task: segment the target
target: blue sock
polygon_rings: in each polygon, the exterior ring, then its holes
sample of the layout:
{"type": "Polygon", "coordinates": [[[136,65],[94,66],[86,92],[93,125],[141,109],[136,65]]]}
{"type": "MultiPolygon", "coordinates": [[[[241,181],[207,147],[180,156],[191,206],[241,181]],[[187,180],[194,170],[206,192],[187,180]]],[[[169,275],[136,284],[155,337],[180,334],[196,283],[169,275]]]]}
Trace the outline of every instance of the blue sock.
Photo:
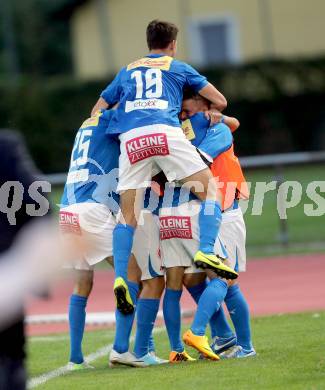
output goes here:
{"type": "Polygon", "coordinates": [[[164,319],[167,330],[168,335],[171,348],[172,351],[180,352],[184,351],[184,347],[181,338],[181,316],[180,299],[182,294],[182,290],[173,290],[166,288],[163,303],[163,309],[164,319]]]}
{"type": "MultiPolygon", "coordinates": [[[[119,310],[115,310],[116,325],[115,338],[114,340],[113,349],[119,353],[123,353],[129,351],[129,340],[131,332],[134,319],[135,313],[127,315],[122,314],[119,310]]],[[[139,285],[133,282],[127,281],[127,283],[132,300],[136,306],[139,289],[139,285]]]]}
{"type": "Polygon", "coordinates": [[[127,278],[128,264],[131,253],[133,242],[133,238],[135,229],[131,225],[117,224],[113,231],[113,251],[114,263],[115,277],[122,277],[126,282],[127,278]]]}
{"type": "Polygon", "coordinates": [[[160,299],[151,299],[139,298],[137,306],[137,326],[135,342],[134,348],[134,352],[137,358],[140,358],[145,355],[149,352],[149,341],[154,325],[157,315],[159,306],[160,299]]]}
{"type": "Polygon", "coordinates": [[[200,298],[203,292],[207,286],[208,284],[206,279],[205,281],[201,283],[191,287],[188,287],[187,289],[194,300],[198,305],[198,303],[200,298]]]}
{"type": "Polygon", "coordinates": [[[149,339],[148,347],[148,351],[151,352],[155,353],[155,345],[154,340],[152,332],[149,339]]]}
{"type": "MultiPolygon", "coordinates": [[[[209,321],[211,330],[211,337],[213,338],[217,336],[227,338],[232,336],[233,332],[225,315],[221,305],[219,309],[215,312],[209,321]]],[[[206,280],[205,281],[195,286],[187,288],[191,295],[197,304],[203,292],[208,284],[206,280]]]]}
{"type": "Polygon", "coordinates": [[[201,203],[201,208],[199,214],[200,241],[199,250],[205,253],[210,254],[214,254],[214,246],[219,230],[222,218],[221,209],[220,205],[217,201],[207,200],[201,203]]]}
{"type": "Polygon", "coordinates": [[[217,336],[220,337],[225,338],[229,338],[234,336],[234,333],[227,319],[223,308],[222,305],[221,305],[218,311],[214,313],[210,320],[211,336],[213,338],[217,336]]]}
{"type": "Polygon", "coordinates": [[[70,298],[69,311],[70,342],[70,361],[76,363],[81,364],[84,360],[82,350],[82,341],[84,332],[85,324],[86,311],[85,310],[87,302],[87,298],[79,295],[72,294],[70,298]]]}
{"type": "Polygon", "coordinates": [[[230,314],[231,319],[234,325],[237,337],[237,342],[242,348],[246,350],[250,350],[253,348],[251,340],[250,317],[249,308],[247,302],[242,293],[238,285],[235,285],[228,288],[228,291],[225,300],[226,305],[230,314]]]}
{"type": "Polygon", "coordinates": [[[196,335],[204,336],[207,325],[209,321],[215,312],[219,309],[222,302],[227,292],[227,283],[220,279],[216,278],[216,279],[211,280],[199,299],[197,310],[191,327],[192,332],[196,335]]]}

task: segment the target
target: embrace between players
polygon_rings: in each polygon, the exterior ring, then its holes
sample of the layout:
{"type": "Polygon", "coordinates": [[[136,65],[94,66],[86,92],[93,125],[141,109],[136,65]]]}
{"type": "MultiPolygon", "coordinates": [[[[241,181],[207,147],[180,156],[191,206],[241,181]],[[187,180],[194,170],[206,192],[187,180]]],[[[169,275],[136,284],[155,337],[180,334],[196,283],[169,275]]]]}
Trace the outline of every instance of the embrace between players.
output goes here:
{"type": "Polygon", "coordinates": [[[175,59],[177,47],[176,41],[178,29],[171,23],[154,20],[147,27],[148,55],[124,67],[102,93],[92,112],[92,116],[84,122],[77,133],[73,148],[68,176],[61,202],[60,225],[64,237],[78,236],[86,245],[85,257],[75,263],[76,281],[69,308],[70,338],[70,370],[89,368],[83,357],[82,347],[87,299],[92,289],[94,264],[106,260],[114,265],[115,274],[114,291],[117,306],[115,340],[109,359],[110,366],[121,364],[137,367],[145,367],[169,362],[156,356],[152,333],[161,297],[164,291],[163,313],[171,348],[169,363],[195,360],[186,352],[183,342],[199,351],[200,357],[215,360],[222,358],[254,356],[255,352],[251,340],[249,308],[237,282],[238,272],[245,271],[246,262],[245,243],[245,226],[238,200],[248,198],[248,189],[237,158],[234,154],[232,132],[240,126],[237,119],[220,114],[227,104],[223,95],[192,67],[175,59]],[[184,284],[198,305],[190,329],[181,337],[181,315],[180,300],[184,284]],[[129,339],[135,316],[137,327],[133,353],[129,351],[129,339]],[[235,329],[235,334],[228,322],[222,306],[225,301],[235,329]],[[211,329],[212,342],[205,336],[208,323],[211,329]]]}

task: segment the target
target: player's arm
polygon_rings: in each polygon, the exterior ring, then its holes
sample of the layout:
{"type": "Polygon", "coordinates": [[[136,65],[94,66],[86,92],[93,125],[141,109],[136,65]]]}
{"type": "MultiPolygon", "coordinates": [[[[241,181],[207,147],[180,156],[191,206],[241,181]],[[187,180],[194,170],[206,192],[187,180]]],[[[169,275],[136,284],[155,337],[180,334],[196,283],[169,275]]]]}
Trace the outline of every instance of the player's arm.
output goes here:
{"type": "Polygon", "coordinates": [[[240,124],[239,120],[237,118],[224,115],[223,114],[223,119],[220,121],[226,124],[230,129],[232,133],[236,131],[239,128],[240,124]]]}
{"type": "Polygon", "coordinates": [[[214,159],[220,154],[224,152],[229,149],[232,145],[233,139],[231,131],[229,127],[223,123],[219,123],[219,124],[211,126],[207,131],[206,135],[198,147],[202,151],[210,156],[214,159]]]}
{"type": "Polygon", "coordinates": [[[207,83],[207,85],[202,88],[202,89],[198,91],[200,95],[207,99],[211,104],[211,108],[213,108],[221,112],[222,111],[227,107],[227,101],[223,94],[214,87],[211,83],[207,83]]]}
{"type": "Polygon", "coordinates": [[[209,101],[213,108],[217,109],[218,111],[222,111],[226,108],[227,104],[227,100],[226,99],[221,92],[216,89],[212,84],[208,82],[206,78],[197,72],[194,68],[187,64],[184,64],[183,72],[185,73],[187,83],[186,85],[193,89],[197,93],[198,93],[202,96],[209,101]]]}
{"type": "Polygon", "coordinates": [[[218,111],[210,108],[208,111],[205,111],[205,115],[208,120],[210,120],[210,124],[211,126],[219,123],[223,123],[227,125],[230,129],[232,133],[236,131],[240,125],[240,123],[237,118],[224,115],[218,111]]]}
{"type": "Polygon", "coordinates": [[[100,97],[94,106],[91,111],[91,116],[92,116],[98,111],[103,109],[107,109],[109,108],[109,104],[106,102],[104,98],[100,97]]]}

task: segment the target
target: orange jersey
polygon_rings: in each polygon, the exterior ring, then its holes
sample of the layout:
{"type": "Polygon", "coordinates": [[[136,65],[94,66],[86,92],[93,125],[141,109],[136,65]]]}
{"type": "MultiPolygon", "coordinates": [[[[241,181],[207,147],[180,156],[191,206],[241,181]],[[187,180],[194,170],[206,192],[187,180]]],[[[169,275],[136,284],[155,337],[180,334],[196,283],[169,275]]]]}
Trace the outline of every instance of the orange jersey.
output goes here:
{"type": "Polygon", "coordinates": [[[235,199],[249,199],[249,191],[247,183],[243,173],[238,159],[234,153],[234,149],[233,144],[228,150],[220,154],[219,156],[215,158],[210,168],[213,174],[213,176],[217,178],[219,183],[220,183],[219,187],[221,192],[223,196],[223,200],[222,209],[224,210],[230,207],[235,199]]]}

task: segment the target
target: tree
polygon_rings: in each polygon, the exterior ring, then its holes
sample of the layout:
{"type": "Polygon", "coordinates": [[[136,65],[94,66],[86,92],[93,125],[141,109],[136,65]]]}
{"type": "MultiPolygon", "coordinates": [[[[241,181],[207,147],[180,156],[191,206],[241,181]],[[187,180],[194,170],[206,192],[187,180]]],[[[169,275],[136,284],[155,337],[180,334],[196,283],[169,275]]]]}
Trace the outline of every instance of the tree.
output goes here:
{"type": "Polygon", "coordinates": [[[58,6],[62,6],[63,0],[52,1],[42,0],[12,0],[8,2],[4,0],[0,12],[4,28],[0,33],[0,38],[3,43],[0,47],[0,73],[7,74],[16,71],[23,75],[31,75],[35,77],[40,77],[50,75],[71,73],[71,62],[70,35],[69,24],[66,19],[55,17],[53,13],[58,6]],[[7,35],[9,30],[12,32],[11,37],[7,35]],[[13,63],[12,58],[14,58],[16,66],[13,63]]]}

